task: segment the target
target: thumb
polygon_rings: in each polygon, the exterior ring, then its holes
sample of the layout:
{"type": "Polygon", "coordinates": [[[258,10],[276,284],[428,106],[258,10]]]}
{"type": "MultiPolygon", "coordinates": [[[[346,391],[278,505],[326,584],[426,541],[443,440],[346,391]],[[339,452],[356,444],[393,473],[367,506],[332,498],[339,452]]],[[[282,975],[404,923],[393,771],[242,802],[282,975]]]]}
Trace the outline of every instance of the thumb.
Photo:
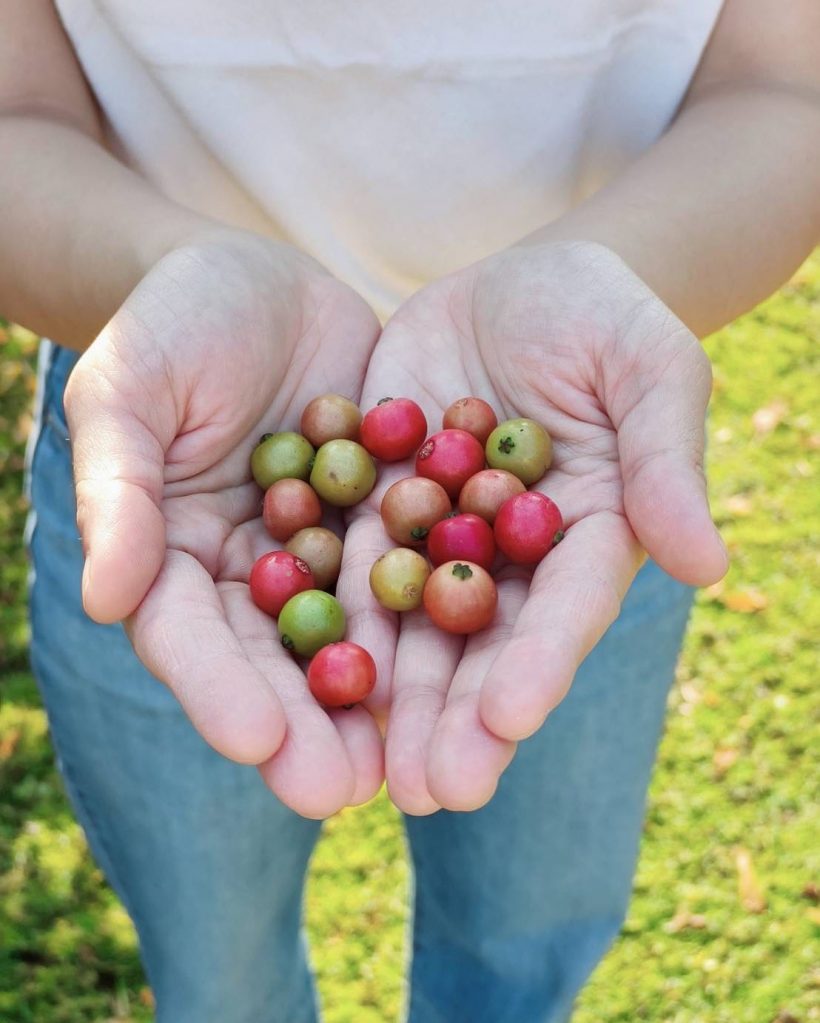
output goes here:
{"type": "Polygon", "coordinates": [[[72,442],[78,523],[86,559],[83,576],[83,604],[90,617],[101,623],[117,622],[134,611],[159,573],[165,554],[165,525],[160,506],[162,496],[165,449],[176,431],[172,424],[160,420],[172,418],[160,400],[168,380],[151,371],[151,356],[141,356],[139,374],[123,362],[113,338],[117,331],[112,321],[77,364],[66,387],[65,406],[72,442]]]}
{"type": "Polygon", "coordinates": [[[712,584],[725,575],[728,567],[728,553],[710,516],[703,465],[705,442],[705,415],[711,391],[711,366],[697,339],[682,327],[640,356],[638,372],[629,375],[627,389],[633,390],[626,414],[616,426],[624,490],[625,510],[631,526],[644,549],[667,572],[684,583],[698,586],[712,584]]]}

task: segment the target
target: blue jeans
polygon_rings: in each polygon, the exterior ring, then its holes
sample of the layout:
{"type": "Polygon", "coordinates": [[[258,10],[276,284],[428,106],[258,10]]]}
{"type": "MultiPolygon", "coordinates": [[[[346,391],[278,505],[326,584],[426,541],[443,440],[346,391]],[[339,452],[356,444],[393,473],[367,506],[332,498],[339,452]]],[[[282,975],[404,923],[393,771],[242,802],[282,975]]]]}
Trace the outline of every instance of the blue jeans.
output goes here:
{"type": "MultiPolygon", "coordinates": [[[[314,991],[300,928],[304,873],[321,825],[290,812],[267,790],[255,770],[223,760],[199,738],[169,692],[140,665],[120,627],[95,625],[83,614],[80,601],[81,547],[75,526],[69,443],[62,405],[62,390],[76,356],[57,347],[44,352],[41,428],[32,447],[32,656],[67,789],[97,860],[134,920],[160,1023],[304,1023],[316,1020],[314,991]]],[[[641,571],[617,622],[582,666],[570,694],[541,731],[522,745],[491,803],[475,813],[446,812],[405,820],[415,874],[415,913],[409,1020],[414,1023],[550,1023],[568,1019],[575,996],[619,929],[630,895],[648,784],[674,668],[691,603],[691,592],[650,564],[641,571]]]]}

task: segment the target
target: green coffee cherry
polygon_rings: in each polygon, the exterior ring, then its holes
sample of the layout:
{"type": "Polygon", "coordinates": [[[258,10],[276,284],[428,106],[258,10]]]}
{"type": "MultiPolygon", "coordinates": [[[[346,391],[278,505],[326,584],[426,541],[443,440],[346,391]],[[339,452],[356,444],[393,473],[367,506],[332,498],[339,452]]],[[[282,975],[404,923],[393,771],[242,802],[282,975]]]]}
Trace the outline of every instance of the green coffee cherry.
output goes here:
{"type": "Polygon", "coordinates": [[[320,648],[343,639],[346,625],[345,614],[339,602],[331,595],[323,591],[314,589],[298,593],[285,604],[280,613],[277,624],[282,644],[285,648],[303,657],[312,657],[320,648]]]}
{"type": "Polygon", "coordinates": [[[307,480],[310,473],[315,451],[312,445],[300,434],[293,432],[280,432],[263,436],[251,455],[251,471],[258,485],[266,490],[275,482],[281,479],[288,478],[307,480]]]}
{"type": "Polygon", "coordinates": [[[491,468],[505,470],[513,474],[526,485],[534,484],[544,476],[552,461],[552,442],[547,432],[541,425],[530,419],[518,418],[504,422],[494,429],[487,439],[485,450],[487,461],[491,468]]]}

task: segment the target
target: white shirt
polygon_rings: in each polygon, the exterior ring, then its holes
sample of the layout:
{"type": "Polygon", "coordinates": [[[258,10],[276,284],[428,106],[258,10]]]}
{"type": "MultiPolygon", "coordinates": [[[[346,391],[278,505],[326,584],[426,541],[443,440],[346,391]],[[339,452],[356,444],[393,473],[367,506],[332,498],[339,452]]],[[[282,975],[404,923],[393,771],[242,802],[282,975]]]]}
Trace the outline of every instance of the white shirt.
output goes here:
{"type": "Polygon", "coordinates": [[[249,0],[55,0],[121,156],[169,196],[207,214],[288,240],[308,252],[361,293],[383,318],[420,285],[506,246],[558,216],[620,171],[660,136],[678,108],[720,11],[720,0],[249,0]]]}

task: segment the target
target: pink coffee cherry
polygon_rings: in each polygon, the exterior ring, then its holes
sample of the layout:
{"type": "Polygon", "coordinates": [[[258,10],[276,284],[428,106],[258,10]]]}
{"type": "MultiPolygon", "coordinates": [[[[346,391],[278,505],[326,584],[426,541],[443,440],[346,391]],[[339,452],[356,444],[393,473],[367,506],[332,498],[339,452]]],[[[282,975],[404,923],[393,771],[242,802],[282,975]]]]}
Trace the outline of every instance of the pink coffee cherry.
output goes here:
{"type": "Polygon", "coordinates": [[[483,447],[475,437],[463,430],[457,429],[446,429],[433,435],[424,442],[416,457],[415,467],[417,475],[435,480],[444,488],[451,500],[455,500],[461,489],[470,477],[481,471],[485,465],[485,455],[483,447]]]}
{"type": "Polygon", "coordinates": [[[510,497],[500,508],[495,520],[494,533],[499,550],[514,563],[525,565],[536,565],[563,536],[563,523],[561,514],[556,504],[549,498],[539,492],[532,491],[510,497]]]}
{"type": "Polygon", "coordinates": [[[448,561],[467,561],[476,563],[489,572],[495,556],[496,546],[492,529],[485,520],[473,514],[460,514],[440,520],[431,529],[427,539],[429,558],[436,566],[448,561]]]}
{"type": "Polygon", "coordinates": [[[249,582],[251,597],[258,608],[277,618],[285,604],[295,595],[315,587],[314,577],[306,562],[286,551],[274,551],[263,555],[256,561],[251,571],[249,582]]]}

